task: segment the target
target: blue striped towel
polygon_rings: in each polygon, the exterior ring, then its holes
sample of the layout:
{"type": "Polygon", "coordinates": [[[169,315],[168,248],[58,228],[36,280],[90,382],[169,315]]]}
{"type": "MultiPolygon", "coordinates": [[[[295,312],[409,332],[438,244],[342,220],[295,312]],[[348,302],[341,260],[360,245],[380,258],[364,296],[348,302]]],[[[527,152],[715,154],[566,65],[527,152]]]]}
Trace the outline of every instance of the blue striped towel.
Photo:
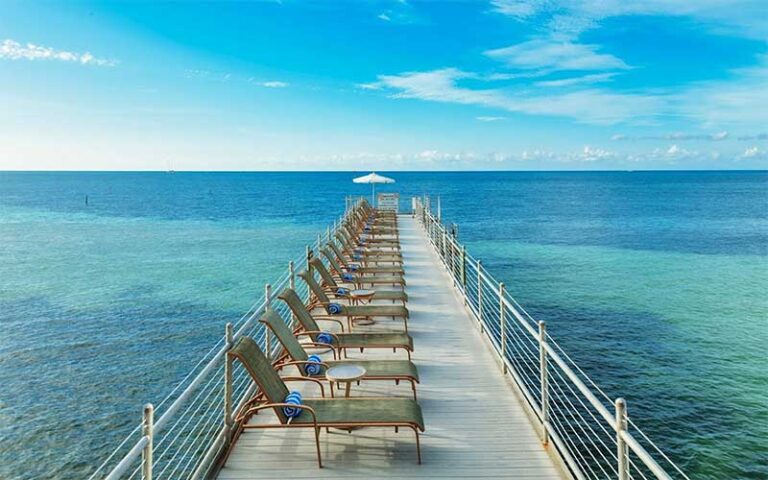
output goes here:
{"type": "Polygon", "coordinates": [[[314,363],[305,364],[305,371],[307,375],[316,375],[320,374],[322,370],[321,359],[318,355],[310,355],[307,360],[308,362],[312,362],[314,363]]]}
{"type": "Polygon", "coordinates": [[[348,264],[348,268],[351,272],[355,272],[359,270],[359,265],[351,264],[349,266],[348,264]]]}
{"type": "Polygon", "coordinates": [[[352,257],[355,260],[359,261],[363,259],[363,256],[359,254],[353,254],[352,257]]]}
{"type": "MultiPolygon", "coordinates": [[[[299,391],[292,391],[285,397],[284,403],[295,405],[302,405],[302,397],[299,391]]],[[[287,407],[283,407],[283,412],[286,416],[290,418],[294,418],[300,415],[302,411],[302,408],[291,407],[285,406],[287,407]]]]}
{"type": "Polygon", "coordinates": [[[355,278],[351,273],[345,273],[341,275],[342,280],[345,282],[354,282],[355,278]]]}
{"type": "Polygon", "coordinates": [[[321,332],[321,333],[317,335],[316,340],[317,343],[329,344],[329,345],[333,343],[333,337],[327,332],[321,332]]]}
{"type": "Polygon", "coordinates": [[[350,290],[346,288],[342,287],[339,287],[336,292],[337,297],[338,296],[343,296],[341,297],[347,296],[350,294],[350,290]]]}
{"type": "Polygon", "coordinates": [[[340,304],[336,303],[329,303],[326,309],[328,313],[329,314],[334,315],[339,314],[341,313],[343,308],[340,304]]]}

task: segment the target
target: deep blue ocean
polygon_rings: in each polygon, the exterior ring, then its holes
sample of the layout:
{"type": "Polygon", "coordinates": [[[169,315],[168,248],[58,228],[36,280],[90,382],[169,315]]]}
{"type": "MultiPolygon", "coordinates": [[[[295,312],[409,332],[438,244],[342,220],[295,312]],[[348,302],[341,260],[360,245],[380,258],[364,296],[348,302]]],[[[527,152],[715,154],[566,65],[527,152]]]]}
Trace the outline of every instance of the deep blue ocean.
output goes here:
{"type": "MultiPolygon", "coordinates": [[[[77,480],[89,474],[139,420],[143,403],[160,400],[221,335],[225,323],[239,318],[263,291],[263,285],[277,277],[312,238],[343,210],[345,194],[368,195],[371,187],[352,184],[353,173],[0,173],[0,479],[60,478],[77,480]]],[[[548,331],[610,396],[627,398],[630,416],[695,479],[768,479],[768,172],[645,172],[541,173],[491,172],[483,173],[388,173],[398,181],[378,190],[400,192],[403,209],[412,195],[440,195],[443,217],[459,225],[459,237],[534,317],[548,321],[548,331]]]]}

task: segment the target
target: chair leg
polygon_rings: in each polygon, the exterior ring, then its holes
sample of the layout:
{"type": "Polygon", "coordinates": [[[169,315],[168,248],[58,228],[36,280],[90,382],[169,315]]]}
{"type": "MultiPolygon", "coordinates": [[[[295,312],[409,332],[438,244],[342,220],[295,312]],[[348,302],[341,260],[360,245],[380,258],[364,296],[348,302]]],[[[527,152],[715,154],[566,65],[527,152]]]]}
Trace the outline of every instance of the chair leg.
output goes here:
{"type": "MultiPolygon", "coordinates": [[[[316,449],[319,468],[323,468],[321,457],[320,444],[319,442],[320,428],[316,426],[315,431],[316,449]]],[[[417,442],[418,440],[418,433],[417,435],[417,442]]]]}
{"type": "Polygon", "coordinates": [[[414,380],[411,380],[411,384],[413,393],[414,401],[417,401],[417,393],[416,384],[414,380]]]}
{"type": "Polygon", "coordinates": [[[418,465],[422,463],[421,459],[420,442],[418,430],[415,428],[413,428],[416,438],[417,458],[418,465]]]}

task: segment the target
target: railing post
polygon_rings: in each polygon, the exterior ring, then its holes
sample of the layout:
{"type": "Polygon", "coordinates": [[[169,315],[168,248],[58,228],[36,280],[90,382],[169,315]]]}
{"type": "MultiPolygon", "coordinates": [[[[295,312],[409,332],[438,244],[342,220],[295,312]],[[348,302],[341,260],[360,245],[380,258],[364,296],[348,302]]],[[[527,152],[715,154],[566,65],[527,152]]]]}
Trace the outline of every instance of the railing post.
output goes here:
{"type": "Polygon", "coordinates": [[[482,279],[481,268],[482,270],[482,262],[479,260],[477,260],[476,265],[477,274],[478,304],[478,314],[480,326],[480,332],[484,334],[483,308],[482,279]]]}
{"type": "MultiPolygon", "coordinates": [[[[312,268],[310,262],[313,255],[313,251],[309,245],[307,245],[305,250],[305,254],[306,266],[305,268],[308,273],[311,274],[312,268]]],[[[308,289],[307,294],[307,298],[306,300],[308,304],[311,300],[311,291],[312,290],[308,289]]]]}
{"type": "Polygon", "coordinates": [[[142,480],[152,480],[153,470],[153,448],[154,410],[153,405],[148,403],[144,406],[142,426],[142,435],[148,437],[148,441],[142,452],[142,480]]]}
{"type": "Polygon", "coordinates": [[[439,195],[437,198],[437,218],[439,222],[442,222],[441,209],[441,198],[439,195]]]}
{"type": "Polygon", "coordinates": [[[466,284],[467,286],[466,279],[466,246],[462,244],[461,255],[461,281],[465,294],[465,300],[466,298],[466,284]]]}
{"type": "Polygon", "coordinates": [[[506,354],[505,356],[506,348],[506,333],[504,309],[504,304],[503,299],[505,286],[502,281],[499,285],[498,293],[499,297],[499,311],[500,329],[501,349],[502,367],[503,373],[507,374],[506,354]]]}
{"type": "Polygon", "coordinates": [[[546,325],[544,321],[539,321],[539,351],[540,363],[541,413],[541,419],[543,430],[543,444],[548,446],[549,440],[548,424],[549,412],[548,379],[548,374],[547,355],[545,346],[546,342],[546,325]]]}
{"type": "Polygon", "coordinates": [[[626,403],[623,398],[618,398],[615,402],[616,426],[615,424],[616,433],[618,468],[618,480],[629,480],[629,473],[628,448],[622,434],[627,428],[626,403]]]}
{"type": "MultiPolygon", "coordinates": [[[[265,327],[265,351],[267,359],[271,360],[271,329],[265,327]]],[[[271,285],[266,283],[265,288],[266,309],[269,309],[271,306],[271,285]]]]}
{"type": "MultiPolygon", "coordinates": [[[[232,361],[229,355],[225,355],[224,364],[224,427],[226,432],[225,437],[225,442],[229,444],[231,437],[233,422],[233,384],[232,361]]],[[[233,323],[227,323],[225,329],[225,341],[228,352],[233,346],[233,323]]]]}
{"type": "MultiPolygon", "coordinates": [[[[289,263],[289,285],[290,289],[295,291],[295,265],[292,259],[289,263]]],[[[296,317],[291,309],[291,326],[292,330],[295,327],[296,317]]]]}

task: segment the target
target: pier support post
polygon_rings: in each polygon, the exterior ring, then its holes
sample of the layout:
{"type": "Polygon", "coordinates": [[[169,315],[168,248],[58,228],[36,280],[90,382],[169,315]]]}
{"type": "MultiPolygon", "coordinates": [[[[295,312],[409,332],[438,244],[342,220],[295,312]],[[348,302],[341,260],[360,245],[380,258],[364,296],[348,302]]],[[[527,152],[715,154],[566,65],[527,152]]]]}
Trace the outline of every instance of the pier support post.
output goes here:
{"type": "MultiPolygon", "coordinates": [[[[233,384],[232,361],[229,355],[225,355],[224,362],[224,418],[225,440],[226,445],[230,444],[233,424],[233,384]]],[[[225,342],[228,352],[233,346],[233,325],[231,322],[226,324],[225,333],[225,342]]]]}
{"type": "MultiPolygon", "coordinates": [[[[267,359],[271,360],[272,357],[271,352],[271,331],[268,327],[264,326],[265,334],[265,351],[267,359]]],[[[271,306],[271,285],[266,283],[265,288],[265,297],[266,309],[269,309],[271,306]]]]}
{"type": "Polygon", "coordinates": [[[501,347],[500,351],[502,360],[502,369],[504,374],[508,373],[507,372],[506,355],[506,339],[505,312],[503,299],[505,286],[502,281],[499,285],[498,293],[499,297],[499,310],[500,332],[501,347]]]}
{"type": "Polygon", "coordinates": [[[154,409],[152,404],[146,404],[143,411],[142,434],[148,438],[148,441],[142,452],[142,474],[143,480],[152,480],[153,470],[153,449],[154,409]]]}
{"type": "Polygon", "coordinates": [[[477,285],[478,307],[478,313],[480,328],[480,332],[484,334],[483,308],[483,299],[482,276],[481,272],[482,266],[482,262],[478,259],[476,263],[477,277],[477,285]]]}
{"type": "Polygon", "coordinates": [[[616,423],[615,427],[616,431],[617,453],[618,465],[618,480],[629,480],[629,469],[628,448],[622,434],[627,430],[626,402],[622,397],[615,400],[615,407],[616,423]]]}
{"type": "Polygon", "coordinates": [[[544,321],[539,321],[539,346],[540,368],[540,382],[541,420],[543,432],[542,433],[542,440],[545,447],[549,442],[548,422],[549,414],[548,378],[547,352],[545,347],[546,343],[546,325],[544,321]]]}

